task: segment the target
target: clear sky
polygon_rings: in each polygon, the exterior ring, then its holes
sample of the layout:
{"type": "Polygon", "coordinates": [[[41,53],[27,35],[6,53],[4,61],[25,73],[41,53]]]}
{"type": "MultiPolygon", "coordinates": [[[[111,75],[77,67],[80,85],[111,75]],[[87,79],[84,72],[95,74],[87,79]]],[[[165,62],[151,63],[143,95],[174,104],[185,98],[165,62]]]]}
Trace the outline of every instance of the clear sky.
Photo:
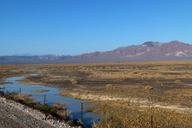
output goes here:
{"type": "Polygon", "coordinates": [[[25,54],[69,54],[73,55],[92,51],[109,50],[118,47],[141,43],[145,41],[161,41],[180,40],[188,43],[192,43],[192,0],[0,0],[0,55],[25,54]]]}

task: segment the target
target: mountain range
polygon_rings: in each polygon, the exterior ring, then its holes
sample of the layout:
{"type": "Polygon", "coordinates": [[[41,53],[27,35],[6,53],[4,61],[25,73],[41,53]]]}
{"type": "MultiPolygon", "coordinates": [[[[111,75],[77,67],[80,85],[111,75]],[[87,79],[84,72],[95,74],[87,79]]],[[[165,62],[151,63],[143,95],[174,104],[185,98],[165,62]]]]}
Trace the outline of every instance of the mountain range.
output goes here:
{"type": "Polygon", "coordinates": [[[117,62],[138,61],[144,61],[165,60],[192,60],[192,45],[190,44],[179,41],[173,41],[162,43],[160,42],[148,41],[138,45],[133,45],[125,47],[121,47],[110,51],[100,52],[95,52],[89,53],[73,56],[66,56],[62,55],[58,56],[54,55],[32,56],[24,56],[26,55],[18,56],[0,56],[0,64],[28,64],[49,63],[87,63],[108,62],[117,62]]]}

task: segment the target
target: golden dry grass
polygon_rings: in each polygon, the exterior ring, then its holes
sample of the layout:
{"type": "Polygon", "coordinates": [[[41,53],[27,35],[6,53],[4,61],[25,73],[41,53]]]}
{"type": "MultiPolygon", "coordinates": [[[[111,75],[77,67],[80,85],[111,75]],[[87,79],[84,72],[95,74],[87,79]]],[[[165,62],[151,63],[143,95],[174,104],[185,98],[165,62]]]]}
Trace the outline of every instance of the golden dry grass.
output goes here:
{"type": "MultiPolygon", "coordinates": [[[[192,104],[192,61],[167,61],[161,62],[155,61],[157,62],[139,62],[123,63],[87,64],[72,65],[68,64],[66,65],[60,64],[34,65],[22,65],[24,68],[18,68],[17,72],[25,74],[35,73],[38,76],[31,76],[27,77],[27,82],[40,83],[50,86],[56,86],[67,89],[67,92],[61,92],[61,95],[67,96],[71,96],[76,98],[85,99],[90,96],[97,96],[94,100],[90,99],[89,100],[98,104],[99,108],[98,113],[106,117],[95,127],[102,128],[104,127],[109,128],[177,128],[192,128],[192,118],[190,114],[182,113],[174,110],[161,108],[141,107],[143,103],[134,104],[128,100],[126,101],[121,100],[121,98],[134,99],[143,99],[149,101],[156,105],[161,104],[172,105],[191,108],[192,104]],[[75,95],[70,95],[74,93],[75,95]],[[86,95],[86,97],[82,96],[86,95]]],[[[5,69],[0,71],[12,70],[10,68],[1,67],[5,69]]]]}

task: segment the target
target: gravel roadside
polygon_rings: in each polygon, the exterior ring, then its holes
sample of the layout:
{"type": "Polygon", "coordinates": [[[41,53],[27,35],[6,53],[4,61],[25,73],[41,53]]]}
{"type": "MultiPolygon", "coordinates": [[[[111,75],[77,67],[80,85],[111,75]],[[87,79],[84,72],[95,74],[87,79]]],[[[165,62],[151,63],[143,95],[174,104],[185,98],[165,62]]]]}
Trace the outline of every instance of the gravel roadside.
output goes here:
{"type": "Polygon", "coordinates": [[[7,100],[6,98],[0,97],[0,128],[76,128],[70,126],[64,122],[60,121],[55,119],[50,116],[47,119],[46,115],[37,110],[35,110],[21,104],[11,100],[7,100]]]}

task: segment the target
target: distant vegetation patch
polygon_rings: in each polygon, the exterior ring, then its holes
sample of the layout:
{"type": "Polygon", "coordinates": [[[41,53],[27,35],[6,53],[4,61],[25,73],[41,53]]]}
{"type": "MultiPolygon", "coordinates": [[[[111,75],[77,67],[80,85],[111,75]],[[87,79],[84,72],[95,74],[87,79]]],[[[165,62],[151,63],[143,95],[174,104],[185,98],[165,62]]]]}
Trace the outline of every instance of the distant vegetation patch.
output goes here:
{"type": "Polygon", "coordinates": [[[31,91],[33,92],[37,92],[41,93],[45,92],[49,92],[49,90],[42,89],[38,89],[36,90],[31,91]]]}

